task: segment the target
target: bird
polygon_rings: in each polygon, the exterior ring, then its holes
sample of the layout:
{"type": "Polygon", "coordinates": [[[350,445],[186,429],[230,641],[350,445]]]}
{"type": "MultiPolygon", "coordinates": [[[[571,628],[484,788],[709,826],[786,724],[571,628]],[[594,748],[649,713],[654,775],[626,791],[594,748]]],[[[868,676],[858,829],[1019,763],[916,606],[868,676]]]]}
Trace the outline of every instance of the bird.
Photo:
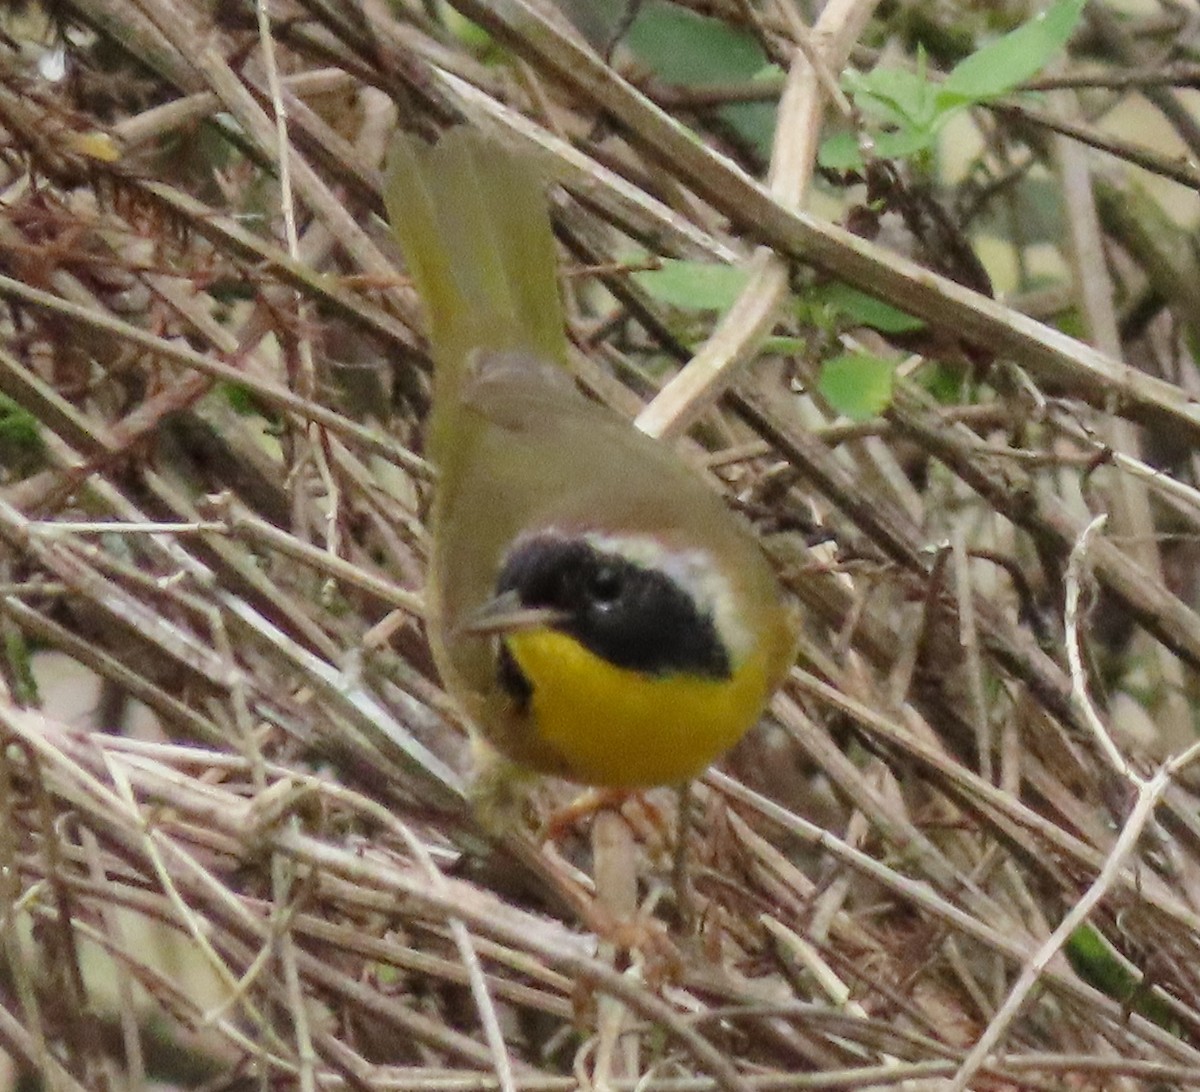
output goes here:
{"type": "Polygon", "coordinates": [[[755,723],[796,657],[795,613],[751,528],[674,449],[637,430],[628,419],[585,395],[572,378],[547,193],[534,158],[465,125],[446,130],[435,144],[401,130],[393,138],[385,166],[384,197],[389,220],[426,314],[434,370],[425,448],[436,469],[427,588],[427,628],[435,665],[483,747],[517,769],[614,791],[683,784],[700,774],[755,723]]]}

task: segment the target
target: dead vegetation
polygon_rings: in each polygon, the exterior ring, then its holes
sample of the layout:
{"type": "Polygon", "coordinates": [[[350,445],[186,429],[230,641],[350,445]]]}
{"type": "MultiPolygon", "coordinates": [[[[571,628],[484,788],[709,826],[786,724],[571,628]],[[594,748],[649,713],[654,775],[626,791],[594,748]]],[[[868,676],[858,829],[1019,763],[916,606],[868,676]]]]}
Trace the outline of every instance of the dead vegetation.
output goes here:
{"type": "Polygon", "coordinates": [[[1200,821],[1190,761],[1200,635],[1196,603],[1196,255],[1148,177],[1196,188],[1195,25],[1175,8],[1123,19],[1093,4],[1042,101],[1003,99],[973,115],[983,143],[962,184],[931,204],[913,175],[878,168],[868,180],[825,179],[860,229],[885,207],[918,232],[915,263],[801,208],[835,76],[852,53],[863,66],[919,16],[953,31],[954,14],[831,2],[813,34],[789,2],[691,4],[750,37],[782,71],[774,81],[680,88],[638,67],[610,24],[611,65],[534,0],[454,0],[492,38],[436,20],[437,4],[288,0],[203,6],[163,0],[79,0],[12,12],[0,51],[0,611],[5,671],[0,706],[0,1046],[48,1088],[248,1087],[554,1091],[589,1086],[668,1091],[880,1087],[1161,1088],[1200,1085],[1200,821]],[[555,199],[580,381],[628,415],[662,435],[683,434],[758,527],[809,618],[800,664],[766,723],[696,791],[692,856],[695,935],[687,935],[670,880],[671,795],[627,808],[616,837],[635,836],[640,918],[621,926],[593,890],[586,843],[487,845],[463,800],[464,736],[433,675],[419,624],[429,474],[418,440],[428,388],[418,314],[380,215],[378,166],[395,125],[427,132],[464,119],[534,151],[565,190],[555,199]],[[1056,190],[1062,222],[1047,285],[992,302],[960,216],[993,214],[1019,263],[1035,260],[1019,198],[1030,174],[1056,190]],[[747,264],[738,299],[703,330],[629,276],[646,255],[747,264]],[[819,362],[849,342],[897,361],[896,386],[881,416],[838,419],[816,390],[819,362]],[[925,324],[891,340],[783,302],[836,279],[874,292],[925,324]],[[34,668],[53,649],[103,680],[93,715],[73,720],[42,708],[34,668]],[[1107,134],[1104,118],[1135,95],[1188,151],[1181,157],[1107,134]],[[776,97],[780,119],[768,164],[719,111],[730,103],[776,97]],[[154,711],[153,728],[133,731],[132,702],[154,711]],[[1039,320],[1085,332],[1089,347],[1039,320]]]}

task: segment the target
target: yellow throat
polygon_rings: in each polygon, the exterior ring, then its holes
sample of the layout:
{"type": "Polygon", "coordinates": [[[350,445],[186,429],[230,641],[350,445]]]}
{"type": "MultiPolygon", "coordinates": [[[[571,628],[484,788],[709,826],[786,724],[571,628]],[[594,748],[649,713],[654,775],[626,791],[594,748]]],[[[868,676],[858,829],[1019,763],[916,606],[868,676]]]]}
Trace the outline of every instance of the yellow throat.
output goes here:
{"type": "Polygon", "coordinates": [[[621,788],[681,783],[700,773],[743,735],[748,725],[756,720],[769,694],[769,682],[761,655],[747,660],[728,681],[686,675],[655,676],[615,666],[566,635],[552,630],[536,630],[507,638],[512,655],[532,685],[532,713],[538,736],[561,756],[577,781],[621,788]]]}

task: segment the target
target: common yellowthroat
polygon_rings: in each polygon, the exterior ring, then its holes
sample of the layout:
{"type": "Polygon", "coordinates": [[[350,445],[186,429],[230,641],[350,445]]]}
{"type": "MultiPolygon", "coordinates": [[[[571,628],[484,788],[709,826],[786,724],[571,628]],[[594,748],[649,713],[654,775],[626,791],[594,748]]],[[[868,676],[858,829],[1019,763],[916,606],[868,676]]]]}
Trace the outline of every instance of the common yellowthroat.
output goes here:
{"type": "Polygon", "coordinates": [[[597,786],[628,788],[680,783],[700,773],[754,724],[794,657],[795,630],[779,584],[749,530],[677,455],[577,389],[569,373],[553,238],[543,186],[529,161],[463,127],[432,145],[398,134],[389,153],[385,190],[387,212],[427,311],[435,368],[428,450],[439,472],[433,517],[428,626],[435,658],[448,688],[491,746],[522,767],[597,786]]]}

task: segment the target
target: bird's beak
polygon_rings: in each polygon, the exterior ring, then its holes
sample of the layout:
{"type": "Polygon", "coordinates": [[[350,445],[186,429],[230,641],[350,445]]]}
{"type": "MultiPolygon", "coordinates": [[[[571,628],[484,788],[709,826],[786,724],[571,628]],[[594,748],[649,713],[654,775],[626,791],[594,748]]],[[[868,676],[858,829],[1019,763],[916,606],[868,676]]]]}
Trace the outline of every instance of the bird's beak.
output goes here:
{"type": "Polygon", "coordinates": [[[509,591],[490,599],[464,619],[457,627],[459,635],[479,637],[502,636],[517,632],[549,627],[566,619],[566,612],[549,608],[531,608],[522,606],[516,592],[509,591]]]}

